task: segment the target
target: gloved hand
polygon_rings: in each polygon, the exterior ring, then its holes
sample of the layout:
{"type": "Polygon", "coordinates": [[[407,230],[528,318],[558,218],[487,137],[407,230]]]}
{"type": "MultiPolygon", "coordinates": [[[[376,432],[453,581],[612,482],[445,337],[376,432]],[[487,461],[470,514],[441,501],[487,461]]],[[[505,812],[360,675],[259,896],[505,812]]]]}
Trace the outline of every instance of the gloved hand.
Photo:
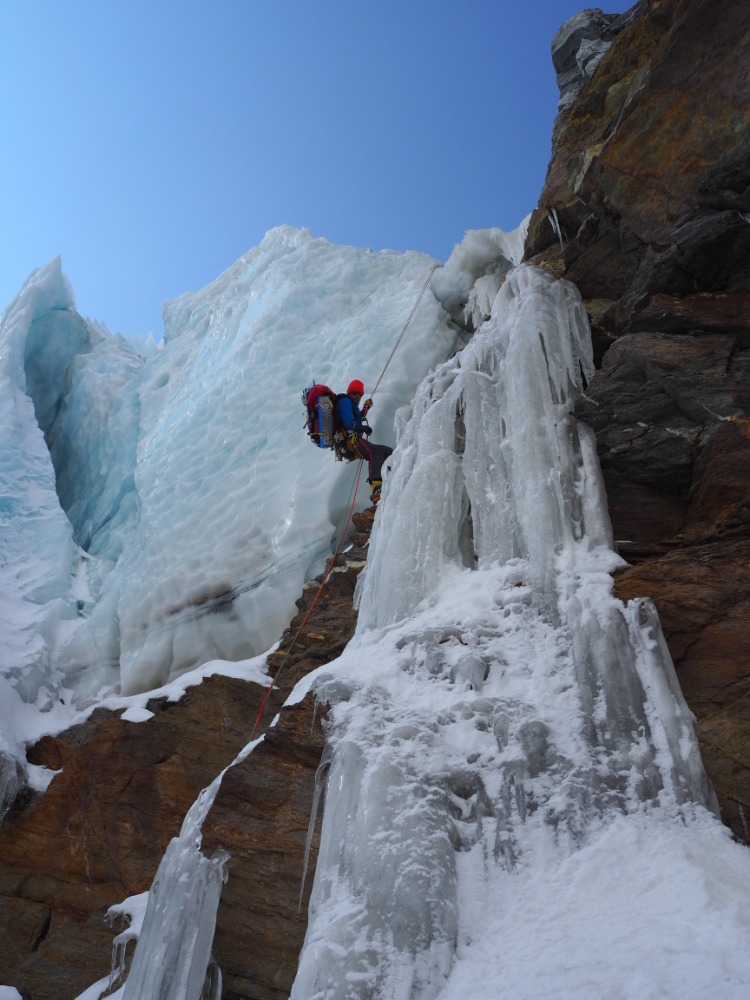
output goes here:
{"type": "Polygon", "coordinates": [[[372,398],[368,398],[364,403],[361,411],[363,415],[366,415],[369,411],[373,404],[372,398]]]}
{"type": "Polygon", "coordinates": [[[363,425],[362,432],[363,435],[369,436],[372,432],[372,428],[368,425],[363,425]]]}

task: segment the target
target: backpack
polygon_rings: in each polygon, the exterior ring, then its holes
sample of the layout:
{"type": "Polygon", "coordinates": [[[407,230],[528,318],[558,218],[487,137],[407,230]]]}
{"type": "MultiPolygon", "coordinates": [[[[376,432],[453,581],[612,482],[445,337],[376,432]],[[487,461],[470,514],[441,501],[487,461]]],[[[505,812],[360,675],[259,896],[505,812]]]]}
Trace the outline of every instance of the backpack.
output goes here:
{"type": "Polygon", "coordinates": [[[333,449],[335,445],[335,439],[336,433],[339,429],[336,411],[336,403],[340,397],[327,386],[317,383],[302,391],[302,400],[306,410],[306,425],[308,434],[313,444],[320,448],[333,449]]]}

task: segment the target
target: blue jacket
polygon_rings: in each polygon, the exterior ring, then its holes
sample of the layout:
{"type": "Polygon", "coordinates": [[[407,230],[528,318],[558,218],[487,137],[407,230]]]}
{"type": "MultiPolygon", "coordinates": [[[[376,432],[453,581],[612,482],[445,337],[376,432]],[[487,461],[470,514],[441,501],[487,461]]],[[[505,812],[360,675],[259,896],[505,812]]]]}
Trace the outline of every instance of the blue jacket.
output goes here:
{"type": "Polygon", "coordinates": [[[338,401],[336,407],[338,419],[341,427],[346,431],[350,433],[353,431],[361,435],[363,432],[363,418],[359,408],[348,395],[344,395],[338,401]]]}

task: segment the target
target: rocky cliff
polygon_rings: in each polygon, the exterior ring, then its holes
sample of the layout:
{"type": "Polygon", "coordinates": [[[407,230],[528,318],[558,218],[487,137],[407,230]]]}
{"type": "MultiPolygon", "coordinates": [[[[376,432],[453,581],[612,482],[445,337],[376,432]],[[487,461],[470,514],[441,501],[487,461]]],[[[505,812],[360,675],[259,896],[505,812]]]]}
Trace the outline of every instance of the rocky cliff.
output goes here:
{"type": "Polygon", "coordinates": [[[586,12],[560,30],[554,52],[563,94],[546,182],[529,230],[525,258],[575,282],[586,302],[600,366],[577,412],[596,431],[616,540],[629,566],[618,575],[617,592],[624,599],[647,594],[654,598],[687,699],[695,714],[706,765],[719,794],[725,819],[740,839],[750,841],[750,672],[746,652],[750,638],[750,500],[750,160],[750,8],[741,0],[646,0],[618,19],[586,12]]]}
{"type": "MultiPolygon", "coordinates": [[[[547,179],[529,230],[526,258],[576,282],[584,298],[593,327],[599,368],[578,410],[596,431],[616,538],[627,565],[616,578],[620,597],[654,597],[684,689],[696,716],[706,764],[721,797],[725,818],[740,839],[750,840],[750,682],[745,654],[750,636],[750,386],[750,162],[750,9],[743,0],[645,0],[620,18],[585,12],[560,30],[553,46],[563,94],[547,179]]],[[[149,888],[164,849],[194,798],[248,741],[263,693],[259,686],[215,676],[176,703],[152,702],[153,719],[130,723],[110,712],[95,712],[87,723],[31,748],[30,759],[60,772],[41,799],[17,801],[0,828],[0,981],[15,983],[32,1000],[70,999],[108,972],[113,929],[104,920],[109,904],[149,888]]],[[[278,723],[252,755],[228,771],[204,828],[204,850],[229,849],[229,876],[218,915],[215,955],[225,975],[225,997],[287,997],[305,927],[305,908],[299,902],[309,819],[323,738],[322,711],[304,702],[280,712],[278,723]]],[[[270,721],[296,678],[338,655],[353,629],[352,595],[368,524],[358,526],[348,564],[333,576],[308,626],[288,659],[264,716],[270,721]]],[[[299,614],[270,665],[277,670],[316,591],[305,590],[299,614]]]]}

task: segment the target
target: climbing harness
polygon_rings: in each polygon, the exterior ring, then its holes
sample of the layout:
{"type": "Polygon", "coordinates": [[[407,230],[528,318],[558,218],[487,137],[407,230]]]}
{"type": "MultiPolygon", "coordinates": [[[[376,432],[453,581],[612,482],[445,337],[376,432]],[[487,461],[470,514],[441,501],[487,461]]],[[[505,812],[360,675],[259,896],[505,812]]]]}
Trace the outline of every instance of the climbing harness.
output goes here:
{"type": "MultiPolygon", "coordinates": [[[[269,695],[276,683],[299,637],[303,631],[315,607],[332,572],[352,517],[363,466],[361,459],[350,495],[347,514],[336,549],[330,560],[322,581],[314,599],[306,615],[291,642],[282,661],[265,693],[260,706],[251,739],[255,739],[269,695]]],[[[436,270],[444,265],[438,263],[432,267],[405,324],[370,395],[370,399],[374,394],[402,341],[436,270]]],[[[303,402],[307,405],[307,389],[303,394],[303,402]]]]}

